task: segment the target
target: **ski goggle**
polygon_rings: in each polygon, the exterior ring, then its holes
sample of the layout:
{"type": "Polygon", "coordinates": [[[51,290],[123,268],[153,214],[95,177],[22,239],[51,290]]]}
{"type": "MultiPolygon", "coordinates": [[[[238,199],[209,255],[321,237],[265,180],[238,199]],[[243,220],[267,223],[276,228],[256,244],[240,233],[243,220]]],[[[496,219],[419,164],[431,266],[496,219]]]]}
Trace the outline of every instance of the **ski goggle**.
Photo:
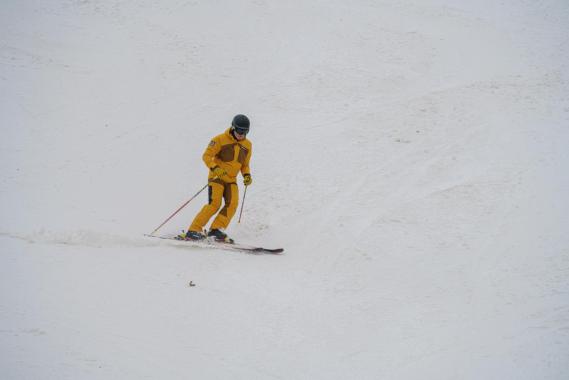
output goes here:
{"type": "Polygon", "coordinates": [[[233,126],[234,131],[238,134],[241,135],[245,135],[247,134],[249,130],[247,129],[240,128],[235,126],[233,126]]]}

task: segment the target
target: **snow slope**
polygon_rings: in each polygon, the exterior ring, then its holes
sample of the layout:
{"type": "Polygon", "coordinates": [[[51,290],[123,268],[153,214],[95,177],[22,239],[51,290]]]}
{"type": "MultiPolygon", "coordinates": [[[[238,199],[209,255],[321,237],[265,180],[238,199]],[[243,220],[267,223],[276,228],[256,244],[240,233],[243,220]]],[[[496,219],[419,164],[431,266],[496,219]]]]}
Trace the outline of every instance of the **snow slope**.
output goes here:
{"type": "MultiPolygon", "coordinates": [[[[569,127],[569,5],[563,1],[466,2],[455,0],[351,1],[110,1],[6,1],[0,7],[0,318],[0,378],[5,379],[347,379],[564,379],[569,377],[569,127]],[[143,237],[205,184],[206,172],[200,157],[210,138],[225,129],[236,112],[252,117],[253,184],[248,190],[242,224],[232,223],[228,232],[239,241],[285,247],[285,255],[275,257],[188,248],[143,237]]],[[[171,234],[185,229],[206,198],[203,194],[160,231],[171,234]]]]}

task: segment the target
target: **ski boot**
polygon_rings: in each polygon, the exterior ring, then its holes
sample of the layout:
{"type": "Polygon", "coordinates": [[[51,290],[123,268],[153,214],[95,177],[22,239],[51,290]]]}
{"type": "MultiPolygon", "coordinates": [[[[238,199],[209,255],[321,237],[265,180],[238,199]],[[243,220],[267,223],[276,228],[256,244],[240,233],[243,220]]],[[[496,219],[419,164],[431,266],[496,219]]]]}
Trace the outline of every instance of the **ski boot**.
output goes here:
{"type": "Polygon", "coordinates": [[[185,234],[183,233],[177,236],[177,239],[181,240],[185,240],[194,241],[204,240],[206,237],[205,235],[201,233],[196,231],[192,231],[188,230],[185,234]]]}
{"type": "Polygon", "coordinates": [[[234,240],[228,237],[229,236],[222,231],[223,230],[216,229],[212,229],[208,232],[207,236],[210,237],[214,237],[215,241],[233,244],[234,240]]]}

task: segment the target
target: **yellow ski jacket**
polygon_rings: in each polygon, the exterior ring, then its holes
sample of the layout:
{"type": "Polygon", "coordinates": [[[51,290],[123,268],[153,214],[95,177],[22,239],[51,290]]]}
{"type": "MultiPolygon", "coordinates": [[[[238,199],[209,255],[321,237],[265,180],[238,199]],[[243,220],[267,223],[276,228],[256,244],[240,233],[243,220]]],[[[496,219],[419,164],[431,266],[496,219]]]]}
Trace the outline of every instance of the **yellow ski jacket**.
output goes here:
{"type": "Polygon", "coordinates": [[[202,158],[207,167],[210,168],[209,179],[215,178],[215,175],[211,169],[217,166],[225,170],[230,180],[222,179],[228,183],[235,183],[237,175],[241,170],[242,175],[250,174],[249,162],[252,154],[252,143],[246,138],[243,140],[239,141],[232,136],[228,128],[224,133],[214,137],[210,142],[203,155],[202,158]]]}

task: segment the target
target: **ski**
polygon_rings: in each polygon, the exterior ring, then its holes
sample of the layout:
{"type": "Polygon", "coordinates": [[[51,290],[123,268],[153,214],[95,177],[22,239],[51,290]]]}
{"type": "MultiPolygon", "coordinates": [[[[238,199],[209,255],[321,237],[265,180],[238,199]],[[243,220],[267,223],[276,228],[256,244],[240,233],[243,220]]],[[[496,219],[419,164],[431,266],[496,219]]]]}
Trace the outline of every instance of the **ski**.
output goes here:
{"type": "Polygon", "coordinates": [[[213,244],[213,246],[228,250],[240,251],[249,253],[258,254],[279,254],[285,251],[283,248],[270,249],[268,248],[260,247],[245,245],[233,242],[234,243],[229,243],[214,241],[208,241],[209,244],[213,244]]]}
{"type": "Polygon", "coordinates": [[[273,249],[255,246],[248,245],[232,242],[222,242],[207,238],[203,240],[187,240],[181,239],[176,236],[159,236],[146,234],[143,236],[166,240],[170,240],[186,244],[192,247],[201,248],[214,248],[231,251],[238,251],[253,254],[279,254],[285,251],[283,248],[279,248],[273,249]]]}

